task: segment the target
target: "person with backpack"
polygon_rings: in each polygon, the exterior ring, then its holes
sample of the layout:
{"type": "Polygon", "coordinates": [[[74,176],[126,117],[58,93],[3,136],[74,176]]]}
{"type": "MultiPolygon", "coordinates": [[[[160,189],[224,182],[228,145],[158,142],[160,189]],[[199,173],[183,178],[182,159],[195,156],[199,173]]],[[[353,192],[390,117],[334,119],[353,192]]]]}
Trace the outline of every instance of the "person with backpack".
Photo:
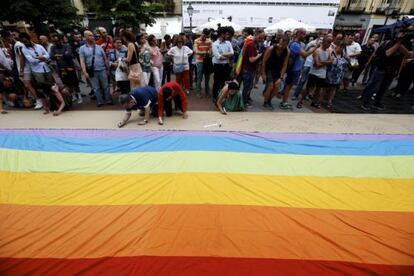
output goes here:
{"type": "Polygon", "coordinates": [[[293,86],[297,84],[299,79],[302,67],[302,61],[300,57],[305,58],[310,55],[311,55],[316,51],[317,47],[314,47],[306,51],[302,49],[301,42],[305,41],[306,35],[306,30],[302,28],[296,30],[296,34],[294,39],[289,46],[289,52],[290,50],[289,59],[287,70],[287,75],[285,81],[285,85],[283,93],[283,98],[281,103],[279,107],[282,109],[292,109],[292,106],[288,102],[289,95],[291,90],[293,86]]]}

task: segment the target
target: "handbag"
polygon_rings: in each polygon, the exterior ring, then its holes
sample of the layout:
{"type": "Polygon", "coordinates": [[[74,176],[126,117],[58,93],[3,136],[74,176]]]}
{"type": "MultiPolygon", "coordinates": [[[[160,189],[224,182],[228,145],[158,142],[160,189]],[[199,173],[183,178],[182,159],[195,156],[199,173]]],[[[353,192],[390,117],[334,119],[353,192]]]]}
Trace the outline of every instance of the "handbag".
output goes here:
{"type": "Polygon", "coordinates": [[[117,60],[119,60],[118,65],[115,71],[115,80],[118,81],[128,81],[128,68],[125,62],[120,58],[117,60]]]}
{"type": "Polygon", "coordinates": [[[174,62],[173,67],[174,74],[175,73],[181,73],[185,71],[184,54],[184,48],[182,48],[182,63],[180,64],[175,64],[174,62]]]}
{"type": "Polygon", "coordinates": [[[142,70],[140,65],[138,61],[137,51],[135,46],[134,44],[135,50],[135,54],[137,62],[138,63],[129,66],[129,70],[128,79],[132,81],[139,82],[142,80],[142,70]]]}
{"type": "Polygon", "coordinates": [[[352,69],[357,69],[359,67],[359,63],[357,58],[351,58],[350,61],[350,65],[352,69]]]}

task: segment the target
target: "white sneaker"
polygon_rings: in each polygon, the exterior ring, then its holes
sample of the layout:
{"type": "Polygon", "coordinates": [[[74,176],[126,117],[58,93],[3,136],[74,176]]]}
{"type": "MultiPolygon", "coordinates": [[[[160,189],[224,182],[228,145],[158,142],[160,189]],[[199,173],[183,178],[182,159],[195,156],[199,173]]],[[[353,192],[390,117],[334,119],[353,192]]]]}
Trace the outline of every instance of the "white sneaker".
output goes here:
{"type": "Polygon", "coordinates": [[[34,109],[37,110],[42,109],[43,108],[43,104],[41,100],[37,99],[39,100],[36,100],[36,103],[34,109]]]}
{"type": "Polygon", "coordinates": [[[77,104],[82,104],[83,102],[82,96],[80,94],[77,100],[77,104]]]}

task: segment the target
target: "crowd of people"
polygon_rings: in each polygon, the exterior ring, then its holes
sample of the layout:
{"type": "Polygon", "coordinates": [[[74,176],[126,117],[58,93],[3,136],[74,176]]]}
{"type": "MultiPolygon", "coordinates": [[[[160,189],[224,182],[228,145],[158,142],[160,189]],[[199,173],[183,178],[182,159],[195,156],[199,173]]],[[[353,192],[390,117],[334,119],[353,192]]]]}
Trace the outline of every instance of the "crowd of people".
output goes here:
{"type": "Polygon", "coordinates": [[[361,46],[359,33],[344,35],[340,33],[320,32],[313,38],[302,28],[291,32],[279,32],[274,35],[266,35],[262,29],[245,28],[239,35],[230,27],[220,27],[216,30],[206,29],[199,35],[187,34],[167,35],[161,40],[145,33],[136,34],[129,30],[119,30],[114,37],[110,36],[105,28],[101,27],[93,31],[87,30],[66,35],[56,32],[35,37],[23,32],[13,31],[3,31],[1,35],[0,68],[0,112],[5,114],[8,110],[3,106],[43,109],[45,114],[52,111],[55,117],[75,104],[82,104],[84,96],[88,96],[95,100],[97,107],[114,104],[115,99],[126,109],[126,114],[118,126],[123,127],[130,118],[132,110],[139,109],[144,118],[139,124],[146,124],[152,115],[158,118],[159,124],[164,124],[163,117],[178,113],[187,119],[188,99],[189,94],[202,98],[209,98],[221,113],[249,110],[253,102],[251,95],[261,79],[265,85],[263,91],[263,107],[274,110],[272,102],[275,97],[280,99],[279,109],[291,110],[293,106],[289,101],[296,101],[296,108],[302,108],[307,100],[312,107],[319,109],[325,102],[327,108],[333,108],[336,92],[347,90],[360,81],[365,87],[360,96],[362,109],[368,111],[372,109],[384,110],[383,98],[394,79],[398,76],[398,84],[391,96],[401,100],[412,86],[414,75],[413,42],[398,36],[390,41],[381,43],[378,35],[371,36],[367,43],[361,46]],[[82,81],[92,90],[88,95],[83,94],[79,86],[82,81]]]}

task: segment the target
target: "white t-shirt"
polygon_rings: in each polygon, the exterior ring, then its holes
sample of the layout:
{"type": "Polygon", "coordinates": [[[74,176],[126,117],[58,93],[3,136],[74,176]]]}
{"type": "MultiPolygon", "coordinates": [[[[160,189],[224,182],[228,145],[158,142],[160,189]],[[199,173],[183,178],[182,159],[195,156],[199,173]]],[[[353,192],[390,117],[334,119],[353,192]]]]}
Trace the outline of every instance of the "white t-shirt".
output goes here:
{"type": "MultiPolygon", "coordinates": [[[[13,50],[15,54],[16,60],[15,60],[17,67],[19,73],[20,71],[20,57],[23,56],[24,58],[23,52],[24,44],[19,41],[17,41],[14,46],[13,50]]],[[[31,70],[29,62],[28,63],[26,59],[25,65],[24,72],[26,74],[31,74],[31,70]]]]}
{"type": "Polygon", "coordinates": [[[188,58],[193,52],[191,49],[186,46],[182,46],[182,47],[180,50],[177,46],[173,47],[168,51],[168,55],[173,56],[173,60],[174,64],[184,64],[184,66],[185,70],[189,70],[189,65],[188,58]]]}
{"type": "MultiPolygon", "coordinates": [[[[12,69],[13,64],[11,59],[8,58],[5,53],[6,49],[0,48],[0,64],[1,64],[6,68],[11,71],[12,69]]],[[[0,68],[0,70],[3,70],[3,68],[0,68]]]]}
{"type": "MultiPolygon", "coordinates": [[[[347,46],[346,47],[346,53],[348,56],[358,54],[356,53],[361,53],[362,50],[360,44],[356,42],[352,42],[352,44],[347,46]]],[[[357,62],[357,57],[352,57],[351,59],[350,57],[351,63],[352,64],[353,62],[357,62]]]]}

